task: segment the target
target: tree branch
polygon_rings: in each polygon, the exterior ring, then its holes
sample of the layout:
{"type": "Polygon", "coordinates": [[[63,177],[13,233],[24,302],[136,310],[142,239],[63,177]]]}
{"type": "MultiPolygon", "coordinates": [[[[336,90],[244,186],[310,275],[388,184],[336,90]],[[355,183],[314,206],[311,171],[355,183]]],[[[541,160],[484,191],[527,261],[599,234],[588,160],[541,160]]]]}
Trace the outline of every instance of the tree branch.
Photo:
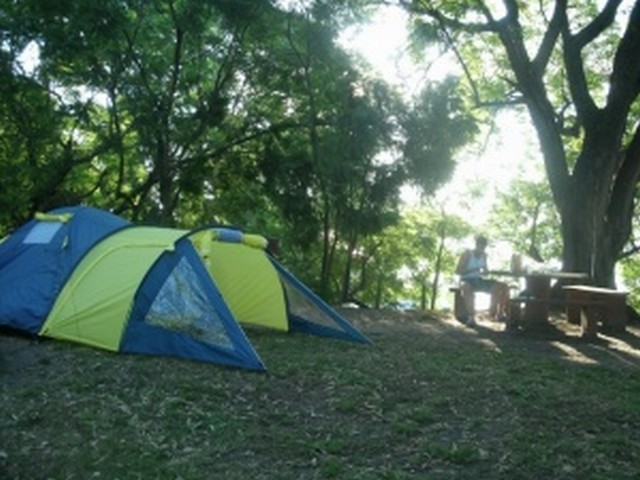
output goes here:
{"type": "Polygon", "coordinates": [[[563,12],[566,8],[566,0],[557,0],[555,6],[554,11],[537,53],[532,63],[537,74],[541,77],[547,66],[554,48],[561,32],[562,18],[563,12]]]}
{"type": "Polygon", "coordinates": [[[596,121],[597,107],[590,93],[585,72],[582,56],[582,46],[571,33],[565,4],[565,6],[559,14],[559,19],[562,36],[564,44],[563,56],[568,79],[568,84],[578,117],[578,122],[588,128],[593,127],[596,121]]]}
{"type": "Polygon", "coordinates": [[[627,27],[621,39],[613,61],[613,68],[610,80],[610,87],[607,105],[608,112],[616,116],[616,120],[620,117],[626,117],[630,106],[640,93],[640,61],[638,61],[638,53],[640,49],[640,2],[636,2],[630,15],[627,27]]]}
{"type": "Polygon", "coordinates": [[[507,16],[509,19],[517,21],[519,17],[519,8],[518,4],[516,0],[503,0],[504,3],[507,10],[507,16]]]}
{"type": "MultiPolygon", "coordinates": [[[[442,24],[455,29],[470,33],[476,33],[497,32],[497,26],[494,22],[484,23],[480,23],[462,22],[454,18],[445,15],[437,9],[429,6],[424,3],[421,3],[422,8],[417,7],[413,1],[409,0],[400,0],[399,5],[404,8],[407,12],[418,15],[426,15],[442,24]]],[[[481,1],[479,7],[483,7],[482,2],[481,1]]]]}
{"type": "MultiPolygon", "coordinates": [[[[248,131],[243,135],[239,135],[234,139],[217,148],[203,152],[201,155],[210,160],[218,158],[225,153],[238,146],[249,142],[265,135],[272,135],[292,129],[307,129],[309,124],[289,121],[285,121],[281,123],[272,125],[267,128],[250,131],[248,131]]],[[[178,164],[181,167],[194,159],[187,157],[180,160],[178,164]]],[[[323,126],[330,125],[329,123],[317,120],[315,126],[323,126]]]]}
{"type": "MultiPolygon", "coordinates": [[[[443,34],[447,43],[453,52],[457,60],[460,65],[473,93],[474,102],[477,107],[497,107],[518,105],[523,103],[522,98],[502,101],[486,101],[482,100],[475,80],[462,54],[459,50],[455,41],[451,36],[449,32],[449,26],[454,27],[462,24],[451,19],[446,18],[437,11],[433,11],[433,15],[426,13],[430,16],[438,23],[439,27],[443,34]]],[[[497,31],[498,27],[490,13],[480,1],[480,6],[489,22],[483,26],[487,27],[477,31],[492,32],[497,31]]],[[[504,80],[508,83],[514,83],[507,80],[504,80]]],[[[475,24],[476,27],[481,24],[475,24]]],[[[467,28],[470,25],[466,24],[467,28]]]]}
{"type": "Polygon", "coordinates": [[[600,13],[594,18],[595,19],[574,36],[577,48],[581,49],[595,39],[613,23],[619,6],[623,0],[607,0],[606,4],[600,13]]]}
{"type": "Polygon", "coordinates": [[[640,252],[640,246],[634,245],[632,247],[627,250],[623,251],[617,258],[618,262],[619,261],[632,256],[640,252]]]}
{"type": "Polygon", "coordinates": [[[440,19],[436,17],[436,21],[438,22],[447,42],[454,53],[455,56],[461,66],[473,93],[474,102],[479,106],[481,103],[480,94],[474,79],[463,57],[449,33],[447,27],[440,19]]]}
{"type": "Polygon", "coordinates": [[[175,101],[176,94],[182,69],[182,59],[184,39],[185,33],[181,26],[175,10],[174,2],[169,2],[169,7],[174,28],[174,32],[175,36],[174,41],[174,48],[170,76],[169,87],[166,93],[166,111],[164,113],[167,117],[171,115],[175,101]]]}

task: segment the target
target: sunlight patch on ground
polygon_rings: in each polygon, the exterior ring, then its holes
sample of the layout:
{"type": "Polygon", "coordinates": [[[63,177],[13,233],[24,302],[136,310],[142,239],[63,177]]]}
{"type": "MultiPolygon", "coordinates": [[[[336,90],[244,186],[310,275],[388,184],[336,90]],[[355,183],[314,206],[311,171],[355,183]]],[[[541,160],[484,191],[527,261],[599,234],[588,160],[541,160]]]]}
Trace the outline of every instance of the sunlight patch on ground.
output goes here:
{"type": "MultiPolygon", "coordinates": [[[[636,366],[635,360],[640,359],[640,352],[636,349],[630,343],[618,338],[600,333],[599,336],[607,341],[607,346],[598,346],[597,348],[602,351],[608,353],[616,358],[620,361],[630,366],[636,366]]],[[[627,328],[627,333],[634,333],[628,326],[627,328]]]]}
{"type": "Polygon", "coordinates": [[[502,353],[502,349],[493,341],[486,338],[484,338],[479,341],[479,343],[490,350],[498,353],[502,353]]]}
{"type": "Polygon", "coordinates": [[[559,341],[552,341],[551,345],[561,351],[566,355],[566,358],[574,362],[588,364],[597,364],[598,362],[592,359],[585,355],[575,348],[559,341]]]}

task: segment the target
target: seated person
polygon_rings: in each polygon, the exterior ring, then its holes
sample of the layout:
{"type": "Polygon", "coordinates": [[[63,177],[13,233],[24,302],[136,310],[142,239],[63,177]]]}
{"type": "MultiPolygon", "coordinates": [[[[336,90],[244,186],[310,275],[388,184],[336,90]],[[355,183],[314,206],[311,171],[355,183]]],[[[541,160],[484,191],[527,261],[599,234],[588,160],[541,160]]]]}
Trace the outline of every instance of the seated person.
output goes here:
{"type": "Polygon", "coordinates": [[[495,319],[504,320],[508,315],[509,289],[507,284],[495,280],[483,278],[482,275],[488,271],[486,249],[488,241],[485,236],[477,236],[475,240],[475,248],[464,251],[459,260],[455,273],[461,278],[461,293],[467,313],[467,317],[461,320],[467,324],[475,324],[474,292],[485,292],[491,295],[489,314],[495,319]]]}

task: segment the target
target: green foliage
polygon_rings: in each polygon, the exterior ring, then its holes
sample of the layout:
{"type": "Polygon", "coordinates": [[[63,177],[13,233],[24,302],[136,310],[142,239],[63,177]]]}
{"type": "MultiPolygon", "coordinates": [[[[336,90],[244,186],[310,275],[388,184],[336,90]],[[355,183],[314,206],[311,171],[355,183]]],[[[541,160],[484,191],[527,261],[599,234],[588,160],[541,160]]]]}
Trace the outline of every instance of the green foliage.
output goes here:
{"type": "Polygon", "coordinates": [[[284,13],[270,1],[106,0],[98,4],[65,0],[56,3],[27,0],[0,6],[0,19],[3,23],[0,64],[8,79],[0,88],[0,173],[0,203],[14,207],[1,209],[0,233],[21,223],[36,211],[81,202],[108,208],[133,220],[188,227],[212,223],[230,224],[281,239],[284,257],[327,297],[335,299],[370,286],[357,272],[363,245],[399,220],[400,186],[412,182],[428,194],[451,175],[453,153],[473,132],[473,122],[463,115],[457,88],[452,82],[426,90],[420,100],[409,109],[390,87],[361,73],[335,42],[340,24],[367,15],[366,2],[312,2],[284,13]],[[21,71],[16,60],[26,46],[38,46],[33,71],[21,71]]]}
{"type": "MultiPolygon", "coordinates": [[[[96,202],[100,197],[135,218],[142,215],[173,223],[175,210],[183,195],[202,195],[211,172],[211,161],[225,145],[242,132],[226,129],[221,136],[222,123],[229,117],[230,98],[237,93],[235,72],[245,68],[241,55],[248,41],[245,33],[248,28],[270,20],[268,2],[174,2],[129,2],[107,1],[100,4],[66,3],[45,5],[40,2],[25,2],[20,12],[27,38],[37,39],[41,47],[36,83],[55,82],[56,99],[62,110],[74,119],[70,156],[78,156],[81,150],[90,147],[90,155],[83,154],[96,176],[75,177],[73,187],[96,202]]],[[[60,190],[66,185],[57,178],[60,190]]],[[[65,173],[72,173],[72,164],[65,173]]]]}
{"type": "Polygon", "coordinates": [[[621,263],[621,274],[625,290],[629,292],[628,299],[628,303],[637,310],[640,310],[640,262],[635,258],[626,258],[621,263]]]}
{"type": "Polygon", "coordinates": [[[446,82],[424,89],[412,110],[404,120],[403,126],[406,137],[404,153],[409,181],[422,189],[425,194],[431,194],[439,186],[451,178],[455,164],[453,158],[455,152],[461,147],[467,144],[477,131],[474,119],[464,110],[463,103],[459,95],[457,79],[449,78],[446,82]]]}
{"type": "Polygon", "coordinates": [[[560,222],[547,184],[520,178],[513,181],[507,192],[498,194],[497,203],[491,212],[490,225],[495,237],[510,242],[515,252],[527,255],[535,249],[546,262],[553,261],[557,262],[561,259],[562,249],[560,234],[560,222]]]}
{"type": "Polygon", "coordinates": [[[32,199],[37,199],[37,204],[43,208],[49,207],[65,199],[65,195],[56,195],[58,184],[78,162],[70,156],[70,139],[65,140],[64,129],[71,121],[66,113],[58,108],[41,86],[21,74],[8,72],[0,86],[0,170],[0,205],[4,206],[0,214],[0,226],[5,227],[21,223],[35,212],[32,199]]]}
{"type": "Polygon", "coordinates": [[[359,300],[376,307],[384,306],[400,300],[410,300],[421,308],[428,308],[434,291],[434,283],[439,277],[440,287],[444,276],[453,272],[458,253],[452,248],[454,243],[469,234],[470,228],[462,219],[432,209],[420,208],[403,212],[401,221],[366,239],[362,244],[361,256],[362,260],[361,268],[354,274],[354,281],[361,286],[357,296],[359,300]]]}

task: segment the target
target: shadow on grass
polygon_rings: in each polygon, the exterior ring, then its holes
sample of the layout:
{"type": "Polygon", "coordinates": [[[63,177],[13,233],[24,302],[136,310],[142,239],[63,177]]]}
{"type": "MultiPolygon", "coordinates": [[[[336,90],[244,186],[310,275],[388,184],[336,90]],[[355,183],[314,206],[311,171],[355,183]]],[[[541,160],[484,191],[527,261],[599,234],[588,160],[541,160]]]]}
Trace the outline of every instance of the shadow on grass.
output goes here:
{"type": "Polygon", "coordinates": [[[511,479],[636,478],[640,457],[640,408],[637,401],[640,379],[627,365],[637,366],[640,337],[634,327],[621,336],[600,335],[595,342],[586,342],[559,321],[549,332],[504,332],[504,325],[483,319],[475,329],[462,326],[448,314],[386,311],[343,312],[374,341],[373,347],[299,334],[290,335],[251,329],[246,332],[270,369],[267,375],[177,359],[117,354],[58,341],[33,343],[24,339],[0,335],[0,451],[0,478],[152,478],[165,479],[236,478],[296,480],[339,478],[352,480],[407,479],[511,479]]]}
{"type": "Polygon", "coordinates": [[[383,338],[391,333],[411,336],[424,334],[432,338],[440,345],[450,345],[455,348],[462,346],[471,342],[499,352],[522,353],[580,364],[598,364],[613,367],[640,368],[640,325],[632,321],[623,332],[599,332],[597,338],[591,340],[582,338],[580,327],[569,323],[563,314],[554,314],[544,329],[528,329],[506,330],[505,324],[489,319],[486,314],[481,313],[478,317],[476,326],[468,327],[460,323],[448,312],[401,312],[380,310],[346,309],[341,312],[362,329],[374,341],[378,338],[383,338]]]}
{"type": "Polygon", "coordinates": [[[576,363],[608,365],[614,368],[621,366],[639,369],[640,365],[640,328],[634,324],[628,325],[625,331],[610,332],[600,331],[595,339],[582,339],[579,326],[570,324],[563,316],[554,316],[548,325],[542,329],[528,329],[506,330],[504,324],[489,320],[481,320],[474,329],[475,333],[469,332],[475,340],[485,344],[490,343],[498,350],[512,350],[531,353],[576,363]]]}

